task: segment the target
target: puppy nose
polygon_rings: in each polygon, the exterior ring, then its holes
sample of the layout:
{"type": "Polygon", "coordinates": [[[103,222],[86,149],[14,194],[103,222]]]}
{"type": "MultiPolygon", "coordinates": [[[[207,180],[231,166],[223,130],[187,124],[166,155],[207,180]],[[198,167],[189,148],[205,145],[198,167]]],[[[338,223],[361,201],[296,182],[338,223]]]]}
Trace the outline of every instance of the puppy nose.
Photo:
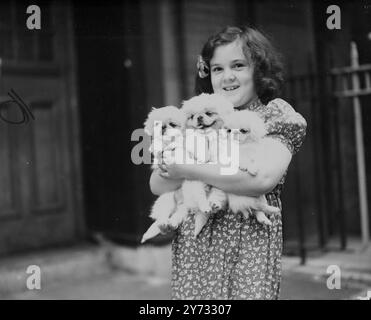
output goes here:
{"type": "Polygon", "coordinates": [[[199,121],[197,122],[201,122],[202,120],[202,116],[198,116],[197,120],[199,121]]]}

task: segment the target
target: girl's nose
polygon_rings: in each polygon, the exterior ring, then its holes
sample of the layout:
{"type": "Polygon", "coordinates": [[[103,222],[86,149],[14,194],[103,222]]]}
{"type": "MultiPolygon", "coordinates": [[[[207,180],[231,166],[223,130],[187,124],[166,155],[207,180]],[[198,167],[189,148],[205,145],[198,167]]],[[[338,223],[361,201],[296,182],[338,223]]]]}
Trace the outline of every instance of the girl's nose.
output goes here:
{"type": "Polygon", "coordinates": [[[236,77],[233,71],[234,70],[228,69],[226,69],[224,75],[224,80],[227,81],[231,81],[235,80],[236,77]]]}

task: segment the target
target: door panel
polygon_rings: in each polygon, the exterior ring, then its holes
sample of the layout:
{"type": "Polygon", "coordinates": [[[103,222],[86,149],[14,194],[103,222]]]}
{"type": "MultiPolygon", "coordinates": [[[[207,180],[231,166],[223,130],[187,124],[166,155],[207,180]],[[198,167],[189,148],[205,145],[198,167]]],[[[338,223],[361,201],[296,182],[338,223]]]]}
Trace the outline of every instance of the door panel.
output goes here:
{"type": "MultiPolygon", "coordinates": [[[[13,88],[31,109],[35,119],[21,125],[8,124],[0,119],[0,180],[0,254],[50,246],[74,241],[78,235],[77,216],[83,212],[77,212],[73,193],[81,192],[74,183],[80,172],[78,163],[74,161],[76,155],[71,153],[78,141],[74,141],[71,137],[74,133],[72,123],[76,123],[77,112],[71,108],[72,100],[71,88],[68,84],[72,70],[71,56],[69,54],[72,43],[66,35],[72,29],[67,26],[71,21],[70,6],[66,5],[60,6],[52,3],[48,5],[40,5],[43,19],[42,32],[37,33],[22,29],[22,25],[12,20],[13,29],[8,29],[0,22],[0,30],[7,31],[11,36],[11,43],[18,44],[3,55],[3,66],[0,81],[0,100],[10,100],[6,93],[13,88]],[[65,50],[55,54],[63,41],[65,50]],[[56,20],[57,15],[66,18],[56,20]]],[[[8,0],[8,8],[12,12],[25,12],[27,8],[8,0]]],[[[1,114],[15,117],[16,108],[10,107],[1,114]]],[[[0,32],[0,46],[5,46],[7,38],[2,38],[0,32]]]]}

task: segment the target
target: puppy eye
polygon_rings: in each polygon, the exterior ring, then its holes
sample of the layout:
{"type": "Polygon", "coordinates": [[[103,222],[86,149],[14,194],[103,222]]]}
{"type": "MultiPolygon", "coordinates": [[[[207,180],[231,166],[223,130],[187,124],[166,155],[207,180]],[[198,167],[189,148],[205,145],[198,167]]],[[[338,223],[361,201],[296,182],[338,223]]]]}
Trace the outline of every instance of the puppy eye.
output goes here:
{"type": "Polygon", "coordinates": [[[227,129],[227,133],[231,133],[231,129],[227,129]]]}
{"type": "Polygon", "coordinates": [[[248,129],[240,129],[240,131],[242,134],[246,134],[247,133],[251,131],[248,129]]]}
{"type": "Polygon", "coordinates": [[[190,117],[190,119],[193,119],[194,115],[192,114],[190,117]]]}

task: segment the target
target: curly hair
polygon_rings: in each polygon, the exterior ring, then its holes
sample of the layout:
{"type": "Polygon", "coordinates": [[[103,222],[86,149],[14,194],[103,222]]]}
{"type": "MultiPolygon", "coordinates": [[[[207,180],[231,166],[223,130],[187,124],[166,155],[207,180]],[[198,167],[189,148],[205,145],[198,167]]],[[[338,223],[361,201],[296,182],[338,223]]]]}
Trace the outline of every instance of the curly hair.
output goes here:
{"type": "MultiPolygon", "coordinates": [[[[247,26],[239,27],[234,27],[228,26],[218,33],[210,37],[202,49],[201,55],[210,71],[210,62],[217,47],[229,44],[237,40],[241,41],[244,54],[249,63],[254,66],[254,82],[257,94],[261,101],[265,104],[279,95],[283,84],[283,65],[279,54],[272,45],[270,41],[263,34],[257,30],[247,26]]],[[[213,93],[210,73],[205,77],[201,78],[198,73],[196,76],[195,91],[197,95],[201,93],[213,93]]]]}

